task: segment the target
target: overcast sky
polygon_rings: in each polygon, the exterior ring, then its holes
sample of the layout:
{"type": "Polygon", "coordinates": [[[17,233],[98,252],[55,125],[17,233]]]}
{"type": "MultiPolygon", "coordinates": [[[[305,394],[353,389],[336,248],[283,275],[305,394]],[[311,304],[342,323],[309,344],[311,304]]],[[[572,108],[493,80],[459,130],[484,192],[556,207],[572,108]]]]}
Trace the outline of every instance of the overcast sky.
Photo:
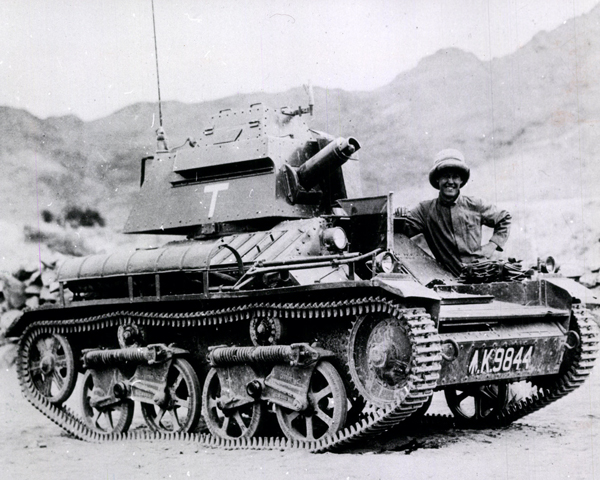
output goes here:
{"type": "MultiPolygon", "coordinates": [[[[313,0],[293,1],[263,0],[154,0],[155,4],[162,99],[198,102],[243,92],[280,91],[312,81],[315,86],[353,90],[370,90],[386,84],[398,74],[415,66],[420,59],[446,47],[457,47],[474,53],[482,60],[507,55],[528,42],[539,30],[552,30],[572,17],[587,13],[599,0],[313,0]]],[[[0,5],[0,104],[25,109],[42,118],[54,115],[74,114],[86,120],[102,117],[134,102],[157,100],[151,0],[1,0],[0,5]]]]}

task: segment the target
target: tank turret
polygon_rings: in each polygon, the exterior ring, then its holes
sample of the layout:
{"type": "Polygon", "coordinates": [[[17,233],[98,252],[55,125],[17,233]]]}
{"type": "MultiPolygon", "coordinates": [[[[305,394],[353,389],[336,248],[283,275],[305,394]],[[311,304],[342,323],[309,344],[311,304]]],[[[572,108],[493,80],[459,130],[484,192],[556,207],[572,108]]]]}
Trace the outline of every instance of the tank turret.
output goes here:
{"type": "Polygon", "coordinates": [[[354,153],[361,147],[356,139],[338,139],[309,128],[301,111],[290,112],[285,109],[273,110],[259,103],[242,110],[224,110],[213,116],[209,127],[204,130],[200,142],[187,142],[183,148],[159,151],[155,156],[142,160],[141,189],[125,227],[126,233],[148,233],[181,234],[193,237],[251,231],[268,228],[284,220],[308,218],[330,213],[333,202],[348,196],[360,196],[357,159],[354,153]],[[346,169],[346,177],[353,177],[347,186],[341,168],[348,160],[351,165],[346,169]]]}

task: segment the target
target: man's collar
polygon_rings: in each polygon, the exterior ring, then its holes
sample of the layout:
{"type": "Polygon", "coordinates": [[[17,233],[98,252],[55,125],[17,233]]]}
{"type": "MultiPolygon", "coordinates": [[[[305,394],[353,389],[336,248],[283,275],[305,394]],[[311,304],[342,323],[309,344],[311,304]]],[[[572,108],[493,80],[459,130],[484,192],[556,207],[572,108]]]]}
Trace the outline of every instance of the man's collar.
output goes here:
{"type": "Polygon", "coordinates": [[[446,200],[442,197],[441,193],[438,197],[438,200],[441,205],[446,207],[450,207],[456,205],[457,202],[460,195],[460,191],[459,194],[452,200],[446,200]]]}

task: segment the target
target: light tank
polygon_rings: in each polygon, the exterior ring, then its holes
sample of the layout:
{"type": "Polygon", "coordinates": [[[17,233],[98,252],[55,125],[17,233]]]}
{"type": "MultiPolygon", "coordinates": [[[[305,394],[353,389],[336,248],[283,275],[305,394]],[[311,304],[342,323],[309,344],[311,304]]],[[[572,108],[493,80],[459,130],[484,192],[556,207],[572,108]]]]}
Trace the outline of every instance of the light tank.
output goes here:
{"type": "Polygon", "coordinates": [[[476,427],[505,425],[562,397],[580,385],[592,369],[598,345],[597,327],[585,304],[590,292],[575,282],[539,268],[530,279],[521,274],[504,276],[509,280],[484,283],[480,274],[457,279],[401,232],[402,219],[393,217],[392,195],[361,197],[358,155],[360,144],[355,138],[335,138],[310,128],[305,120],[309,109],[272,109],[258,103],[241,110],[224,110],[215,115],[197,142],[189,138],[183,146],[169,149],[163,131],[158,131],[156,154],[141,161],[141,186],[124,230],[129,233],[185,235],[186,239],[155,248],[67,259],[58,270],[59,302],[26,312],[8,334],[20,337],[17,370],[25,398],[74,437],[92,441],[133,438],[175,437],[228,448],[304,448],[314,451],[338,449],[425,414],[434,392],[442,389],[457,422],[476,427]],[[532,394],[515,401],[510,394],[510,383],[529,380],[532,394]],[[128,434],[135,408],[139,408],[148,427],[128,434]],[[64,407],[76,391],[80,410],[64,407]]]}

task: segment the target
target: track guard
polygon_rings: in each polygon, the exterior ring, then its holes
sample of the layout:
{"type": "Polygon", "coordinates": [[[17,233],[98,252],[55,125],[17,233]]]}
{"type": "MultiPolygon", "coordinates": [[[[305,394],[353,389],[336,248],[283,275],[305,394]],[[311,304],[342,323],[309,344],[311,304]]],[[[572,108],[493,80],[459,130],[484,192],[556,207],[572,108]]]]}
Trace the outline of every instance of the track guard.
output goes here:
{"type": "Polygon", "coordinates": [[[436,322],[439,314],[441,298],[436,292],[418,283],[411,280],[406,280],[392,274],[388,275],[381,274],[370,280],[373,285],[404,299],[410,300],[408,303],[425,309],[436,322]]]}
{"type": "Polygon", "coordinates": [[[576,303],[582,303],[589,307],[596,308],[600,308],[600,297],[587,288],[571,279],[560,277],[547,277],[542,280],[544,288],[545,302],[550,306],[558,308],[565,308],[565,303],[559,304],[564,301],[569,305],[576,303]],[[556,305],[553,303],[559,303],[556,305]]]}

